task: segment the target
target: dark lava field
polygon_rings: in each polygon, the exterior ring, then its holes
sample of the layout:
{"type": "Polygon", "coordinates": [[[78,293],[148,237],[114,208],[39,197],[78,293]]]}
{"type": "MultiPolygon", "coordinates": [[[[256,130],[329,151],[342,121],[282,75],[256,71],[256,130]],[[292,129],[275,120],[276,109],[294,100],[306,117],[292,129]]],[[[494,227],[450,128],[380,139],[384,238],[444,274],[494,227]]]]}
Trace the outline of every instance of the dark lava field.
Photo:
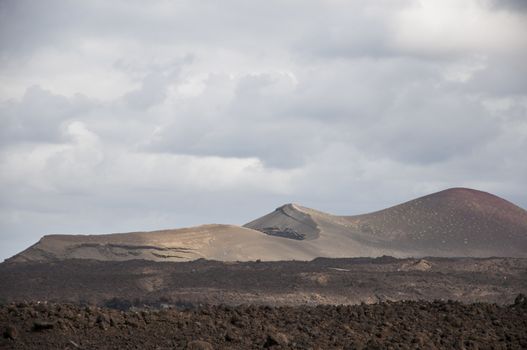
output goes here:
{"type": "Polygon", "coordinates": [[[187,310],[151,310],[147,309],[123,311],[104,308],[75,306],[66,304],[26,303],[9,304],[0,307],[0,326],[4,335],[0,340],[0,348],[5,349],[523,349],[527,348],[527,300],[520,294],[512,305],[501,305],[481,303],[467,304],[451,301],[422,301],[386,302],[369,305],[365,304],[350,306],[308,306],[286,307],[254,306],[203,306],[187,310]]]}
{"type": "Polygon", "coordinates": [[[44,263],[0,263],[0,349],[445,349],[527,349],[527,302],[524,296],[527,291],[527,259],[501,258],[445,258],[399,259],[383,257],[378,258],[331,259],[319,258],[312,261],[252,262],[223,262],[202,260],[180,263],[165,263],[146,261],[107,262],[88,260],[72,260],[44,263]]]}

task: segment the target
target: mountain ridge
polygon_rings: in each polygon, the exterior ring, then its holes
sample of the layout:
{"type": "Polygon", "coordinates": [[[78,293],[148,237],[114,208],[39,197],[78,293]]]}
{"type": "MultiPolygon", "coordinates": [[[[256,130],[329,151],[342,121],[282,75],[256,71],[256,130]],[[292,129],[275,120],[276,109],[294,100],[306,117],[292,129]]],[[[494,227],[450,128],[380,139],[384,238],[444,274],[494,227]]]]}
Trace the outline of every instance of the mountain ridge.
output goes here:
{"type": "Polygon", "coordinates": [[[501,256],[516,257],[527,257],[527,211],[504,199],[486,192],[465,188],[452,188],[417,198],[388,208],[366,214],[346,216],[334,215],[292,203],[282,205],[273,211],[242,226],[211,224],[179,229],[97,235],[46,235],[40,241],[8,260],[13,262],[62,260],[67,259],[123,260],[140,259],[159,261],[187,261],[202,258],[227,261],[268,260],[309,260],[319,257],[374,257],[384,255],[399,257],[418,257],[427,256],[450,257],[458,256],[477,257],[501,256]]]}

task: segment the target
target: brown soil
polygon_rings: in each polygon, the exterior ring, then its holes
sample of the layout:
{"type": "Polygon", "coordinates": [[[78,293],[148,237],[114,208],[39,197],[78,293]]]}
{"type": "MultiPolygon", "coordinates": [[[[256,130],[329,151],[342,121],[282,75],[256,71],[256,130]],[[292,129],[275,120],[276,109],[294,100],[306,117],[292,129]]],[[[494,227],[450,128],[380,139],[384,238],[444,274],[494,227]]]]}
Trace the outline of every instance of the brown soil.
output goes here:
{"type": "Polygon", "coordinates": [[[507,306],[480,303],[467,305],[452,301],[379,303],[374,305],[297,307],[242,306],[203,306],[196,309],[181,311],[173,309],[156,311],[145,309],[126,312],[102,308],[77,306],[65,304],[27,303],[11,304],[0,307],[0,331],[4,332],[0,340],[0,348],[5,349],[260,349],[435,349],[443,348],[460,349],[527,349],[527,303],[525,297],[520,295],[514,304],[507,306]]]}

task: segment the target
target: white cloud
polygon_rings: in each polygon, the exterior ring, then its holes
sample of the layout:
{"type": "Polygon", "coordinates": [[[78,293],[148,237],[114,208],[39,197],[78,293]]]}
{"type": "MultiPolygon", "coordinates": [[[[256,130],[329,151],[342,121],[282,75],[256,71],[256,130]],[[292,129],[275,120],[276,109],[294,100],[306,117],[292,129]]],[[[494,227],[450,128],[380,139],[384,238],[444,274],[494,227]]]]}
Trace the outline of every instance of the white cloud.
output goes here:
{"type": "Polygon", "coordinates": [[[395,34],[394,43],[397,47],[414,54],[435,55],[465,54],[470,52],[478,54],[491,51],[506,52],[513,52],[527,47],[524,37],[527,27],[526,17],[518,13],[492,11],[486,6],[482,6],[483,2],[478,0],[457,1],[453,0],[436,1],[432,0],[420,0],[397,14],[394,25],[395,34]]]}
{"type": "Polygon", "coordinates": [[[235,0],[223,2],[161,1],[145,2],[113,1],[68,2],[59,0],[42,3],[19,1],[4,1],[0,7],[0,168],[0,223],[2,230],[0,256],[7,257],[49,232],[101,232],[152,229],[212,222],[243,223],[285,202],[298,202],[324,210],[347,214],[373,210],[449,186],[471,186],[496,193],[527,207],[527,168],[523,160],[527,145],[527,57],[525,8],[518,1],[306,1],[250,3],[235,0]]]}

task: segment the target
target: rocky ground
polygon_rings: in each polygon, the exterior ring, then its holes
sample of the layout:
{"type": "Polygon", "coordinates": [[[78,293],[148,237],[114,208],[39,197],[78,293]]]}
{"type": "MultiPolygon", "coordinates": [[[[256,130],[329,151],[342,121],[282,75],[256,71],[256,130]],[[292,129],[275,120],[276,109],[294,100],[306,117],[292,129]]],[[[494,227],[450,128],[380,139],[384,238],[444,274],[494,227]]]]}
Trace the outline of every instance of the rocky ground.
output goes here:
{"type": "Polygon", "coordinates": [[[319,258],[311,261],[251,262],[224,262],[200,260],[182,263],[161,263],[139,260],[120,262],[107,262],[84,260],[71,260],[48,263],[0,263],[0,302],[42,301],[120,307],[151,305],[158,307],[166,304],[175,306],[193,304],[227,304],[231,305],[248,304],[283,306],[299,305],[376,303],[382,301],[451,299],[466,302],[485,302],[503,304],[512,303],[518,293],[527,294],[527,259],[497,258],[480,259],[470,258],[456,258],[397,259],[389,257],[382,258],[326,259],[319,258]]]}
{"type": "Polygon", "coordinates": [[[139,309],[127,311],[67,304],[29,303],[8,304],[0,307],[0,348],[5,349],[267,349],[490,349],[527,349],[527,300],[520,294],[512,305],[500,305],[483,303],[467,304],[451,301],[423,301],[387,302],[369,305],[272,307],[268,306],[204,306],[187,310],[168,309],[164,310],[139,309]]]}
{"type": "Polygon", "coordinates": [[[527,302],[523,296],[527,291],[527,259],[497,258],[446,258],[400,259],[383,257],[378,258],[331,259],[319,258],[312,261],[250,262],[225,262],[201,260],[182,263],[162,263],[138,260],[122,262],[106,262],[87,260],[71,260],[43,263],[0,263],[0,349],[335,349],[446,349],[527,349],[527,302]]]}

